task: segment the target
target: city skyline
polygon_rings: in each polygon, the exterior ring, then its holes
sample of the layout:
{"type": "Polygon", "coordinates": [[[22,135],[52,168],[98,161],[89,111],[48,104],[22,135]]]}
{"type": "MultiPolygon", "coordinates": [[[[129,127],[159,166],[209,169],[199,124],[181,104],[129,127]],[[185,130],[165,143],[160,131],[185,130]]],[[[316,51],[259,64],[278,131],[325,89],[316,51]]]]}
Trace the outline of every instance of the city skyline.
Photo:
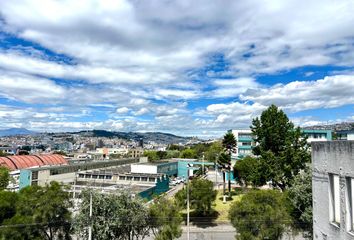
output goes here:
{"type": "Polygon", "coordinates": [[[354,1],[308,1],[303,5],[296,1],[222,1],[205,3],[201,1],[123,1],[87,1],[85,5],[72,1],[0,1],[0,118],[3,128],[21,127],[36,131],[72,131],[90,129],[103,129],[115,131],[162,131],[184,136],[221,136],[227,129],[248,128],[253,118],[257,116],[271,104],[275,104],[284,110],[295,124],[303,126],[354,120],[354,38],[353,17],[354,1]]]}

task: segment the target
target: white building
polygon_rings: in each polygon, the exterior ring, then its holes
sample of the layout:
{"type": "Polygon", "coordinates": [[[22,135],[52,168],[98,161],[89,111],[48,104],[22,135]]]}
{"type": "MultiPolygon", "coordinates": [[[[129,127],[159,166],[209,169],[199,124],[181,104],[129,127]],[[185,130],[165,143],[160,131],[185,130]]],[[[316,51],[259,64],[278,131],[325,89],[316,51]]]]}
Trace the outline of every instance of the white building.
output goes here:
{"type": "Polygon", "coordinates": [[[236,153],[231,157],[236,158],[242,158],[245,156],[252,155],[252,148],[256,145],[253,138],[252,133],[253,132],[249,129],[240,129],[236,130],[230,130],[233,134],[237,142],[236,153]]]}

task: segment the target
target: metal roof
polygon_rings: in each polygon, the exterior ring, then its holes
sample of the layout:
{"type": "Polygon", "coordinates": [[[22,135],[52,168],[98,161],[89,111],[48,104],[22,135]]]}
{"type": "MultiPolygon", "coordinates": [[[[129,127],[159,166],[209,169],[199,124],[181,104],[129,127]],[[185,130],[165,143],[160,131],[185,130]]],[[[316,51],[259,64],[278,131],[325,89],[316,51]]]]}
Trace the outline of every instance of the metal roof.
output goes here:
{"type": "Polygon", "coordinates": [[[67,160],[61,155],[55,154],[51,154],[47,155],[20,155],[12,156],[0,157],[0,165],[9,168],[11,171],[16,170],[33,167],[39,166],[52,165],[57,165],[68,164],[67,160]]]}

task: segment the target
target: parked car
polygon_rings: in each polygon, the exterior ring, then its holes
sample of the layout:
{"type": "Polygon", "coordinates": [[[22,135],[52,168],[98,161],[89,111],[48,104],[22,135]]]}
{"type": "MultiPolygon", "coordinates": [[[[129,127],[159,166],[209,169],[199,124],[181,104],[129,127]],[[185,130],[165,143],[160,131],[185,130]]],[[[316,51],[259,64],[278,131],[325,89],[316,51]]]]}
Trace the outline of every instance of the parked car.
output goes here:
{"type": "Polygon", "coordinates": [[[185,182],[184,181],[184,179],[180,177],[176,177],[175,180],[177,183],[178,184],[185,182]]]}
{"type": "Polygon", "coordinates": [[[178,184],[179,182],[178,183],[176,179],[172,179],[174,180],[170,180],[169,184],[172,186],[174,186],[178,184]]]}

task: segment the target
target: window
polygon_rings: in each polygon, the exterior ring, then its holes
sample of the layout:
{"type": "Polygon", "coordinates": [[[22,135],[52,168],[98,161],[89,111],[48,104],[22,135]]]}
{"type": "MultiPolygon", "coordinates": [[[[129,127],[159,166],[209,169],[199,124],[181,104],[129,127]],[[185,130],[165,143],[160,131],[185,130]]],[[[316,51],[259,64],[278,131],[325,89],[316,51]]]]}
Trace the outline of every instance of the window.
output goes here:
{"type": "Polygon", "coordinates": [[[334,174],[330,174],[329,177],[329,197],[330,195],[329,200],[330,207],[329,205],[330,212],[329,217],[330,217],[330,221],[338,225],[340,224],[340,180],[339,175],[334,174]]]}
{"type": "Polygon", "coordinates": [[[346,215],[347,221],[347,230],[351,232],[354,232],[354,207],[353,209],[354,203],[353,199],[354,187],[354,178],[346,178],[346,197],[347,217],[346,215]]]}

